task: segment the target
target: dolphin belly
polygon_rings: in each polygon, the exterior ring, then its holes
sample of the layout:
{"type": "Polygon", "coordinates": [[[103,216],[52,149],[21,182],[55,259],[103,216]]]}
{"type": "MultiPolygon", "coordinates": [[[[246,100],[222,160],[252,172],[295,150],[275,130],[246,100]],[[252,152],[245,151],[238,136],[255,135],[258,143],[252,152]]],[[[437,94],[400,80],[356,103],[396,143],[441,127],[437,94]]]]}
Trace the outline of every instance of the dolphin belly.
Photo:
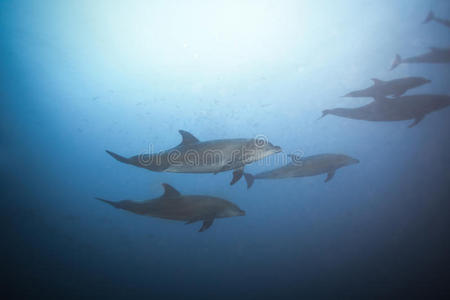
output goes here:
{"type": "Polygon", "coordinates": [[[219,164],[209,165],[198,165],[184,164],[182,165],[174,164],[165,169],[164,172],[177,173],[215,173],[223,171],[227,171],[223,169],[223,165],[219,164]]]}

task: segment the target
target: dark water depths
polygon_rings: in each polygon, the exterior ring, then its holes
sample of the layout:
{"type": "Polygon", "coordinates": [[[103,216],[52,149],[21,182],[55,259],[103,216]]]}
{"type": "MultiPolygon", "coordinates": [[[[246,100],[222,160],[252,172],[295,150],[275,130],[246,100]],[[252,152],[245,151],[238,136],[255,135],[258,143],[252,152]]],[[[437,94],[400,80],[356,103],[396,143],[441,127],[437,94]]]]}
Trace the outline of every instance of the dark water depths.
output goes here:
{"type": "MultiPolygon", "coordinates": [[[[429,47],[450,47],[450,29],[435,22],[421,25],[431,8],[441,18],[450,19],[450,1],[282,1],[278,2],[126,1],[4,1],[0,2],[0,75],[1,127],[0,158],[2,182],[1,213],[2,230],[1,283],[18,298],[52,298],[241,299],[367,299],[419,297],[426,300],[449,296],[450,264],[449,214],[450,208],[450,108],[428,114],[416,127],[408,128],[411,121],[371,122],[328,116],[318,121],[322,110],[338,107],[355,107],[370,103],[370,98],[341,98],[346,92],[371,86],[370,77],[385,80],[418,75],[433,81],[406,94],[450,94],[450,70],[448,64],[402,64],[392,71],[388,70],[397,52],[406,58],[425,53],[429,47]],[[324,184],[325,174],[313,177],[257,181],[248,191],[243,179],[230,187],[231,172],[212,174],[155,173],[117,162],[104,152],[106,148],[126,156],[167,149],[180,143],[179,129],[188,130],[201,140],[264,136],[284,150],[271,158],[285,158],[287,153],[300,152],[307,156],[322,153],[344,153],[360,160],[359,164],[339,169],[332,180],[324,184]],[[183,193],[212,195],[230,200],[246,211],[246,217],[217,219],[209,230],[199,234],[200,223],[191,224],[138,216],[97,202],[94,197],[143,200],[160,196],[166,181],[183,193]]],[[[248,172],[255,173],[273,168],[277,162],[267,160],[246,166],[248,172]]]]}

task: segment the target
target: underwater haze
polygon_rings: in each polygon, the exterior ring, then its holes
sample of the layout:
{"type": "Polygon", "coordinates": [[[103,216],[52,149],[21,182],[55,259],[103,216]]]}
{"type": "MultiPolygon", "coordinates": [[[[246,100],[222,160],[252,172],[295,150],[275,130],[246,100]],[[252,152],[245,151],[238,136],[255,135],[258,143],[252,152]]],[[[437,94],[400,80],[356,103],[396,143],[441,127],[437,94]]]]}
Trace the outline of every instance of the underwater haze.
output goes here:
{"type": "Polygon", "coordinates": [[[372,86],[371,77],[385,81],[418,75],[432,81],[408,91],[404,95],[427,94],[450,95],[450,64],[440,63],[404,63],[389,71],[396,54],[404,58],[425,54],[431,47],[450,48],[450,28],[434,21],[422,24],[430,10],[443,19],[450,19],[450,2],[446,0],[190,1],[99,1],[0,0],[1,186],[2,253],[0,257],[3,290],[12,293],[11,299],[102,299],[413,299],[450,299],[450,107],[430,113],[414,127],[408,128],[412,121],[372,122],[329,115],[319,119],[325,109],[359,107],[376,100],[369,98],[343,98],[346,93],[372,86]],[[181,143],[180,130],[188,131],[201,141],[263,137],[284,150],[245,166],[245,172],[256,174],[289,163],[288,153],[310,156],[325,153],[346,154],[360,162],[337,170],[333,179],[325,183],[326,173],[315,176],[256,181],[250,190],[243,178],[230,187],[232,171],[204,174],[154,172],[115,161],[105,150],[129,157],[136,154],[163,151],[181,143]],[[95,196],[114,201],[129,199],[141,201],[162,196],[164,183],[170,184],[183,195],[209,195],[229,200],[245,211],[245,216],[217,219],[205,232],[198,232],[202,225],[137,215],[95,200],[95,196]]]}

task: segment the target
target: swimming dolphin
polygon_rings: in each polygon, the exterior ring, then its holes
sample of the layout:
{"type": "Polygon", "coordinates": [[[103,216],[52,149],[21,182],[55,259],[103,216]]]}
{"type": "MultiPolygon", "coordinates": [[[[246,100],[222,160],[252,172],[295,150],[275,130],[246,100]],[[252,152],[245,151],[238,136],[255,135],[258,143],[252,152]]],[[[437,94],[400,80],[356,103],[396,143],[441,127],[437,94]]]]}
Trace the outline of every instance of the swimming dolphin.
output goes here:
{"type": "Polygon", "coordinates": [[[117,202],[110,201],[100,198],[95,198],[116,208],[126,210],[139,215],[186,222],[185,224],[190,224],[199,221],[203,221],[203,225],[198,232],[202,232],[210,227],[216,218],[223,218],[239,216],[245,216],[245,211],[241,210],[238,206],[231,202],[221,198],[203,195],[182,195],[174,188],[168,184],[163,183],[164,194],[158,198],[146,200],[142,202],[138,202],[130,200],[124,200],[117,202]]]}
{"type": "Polygon", "coordinates": [[[107,150],[105,151],[118,161],[157,172],[192,173],[216,173],[233,170],[233,178],[230,184],[231,186],[242,177],[244,166],[268,156],[276,153],[281,152],[281,148],[273,145],[269,142],[261,138],[251,139],[228,139],[214,140],[201,142],[189,132],[182,130],[178,130],[182,137],[182,142],[177,146],[168,150],[153,154],[142,154],[126,158],[107,150]]]}
{"type": "Polygon", "coordinates": [[[395,99],[387,99],[383,97],[376,98],[373,102],[363,106],[355,108],[339,108],[323,110],[321,118],[329,114],[352,119],[372,121],[390,121],[415,120],[408,127],[410,128],[418,124],[427,114],[444,108],[450,105],[450,96],[446,95],[424,94],[420,95],[403,96],[395,99]]]}
{"type": "Polygon", "coordinates": [[[383,81],[379,79],[374,78],[371,80],[375,83],[372,86],[365,89],[353,91],[343,96],[346,97],[370,97],[374,98],[376,97],[391,96],[398,97],[404,94],[408,90],[423,85],[432,81],[422,77],[406,77],[387,81],[383,81]]]}
{"type": "Polygon", "coordinates": [[[433,20],[434,21],[443,25],[447,27],[450,27],[450,20],[443,19],[435,16],[433,12],[431,11],[430,11],[426,18],[422,23],[422,24],[426,24],[433,20]]]}
{"type": "Polygon", "coordinates": [[[337,169],[346,166],[359,163],[359,160],[346,155],[338,154],[320,154],[302,158],[295,155],[290,155],[292,162],[279,168],[253,175],[248,173],[243,173],[247,182],[247,187],[250,188],[253,184],[255,179],[277,179],[313,176],[326,173],[327,176],[324,182],[327,182],[332,179],[337,169]]]}
{"type": "Polygon", "coordinates": [[[406,58],[407,59],[402,59],[399,54],[397,54],[393,63],[390,69],[391,70],[395,69],[399,64],[406,63],[450,63],[450,48],[441,48],[431,47],[429,52],[418,56],[406,58]]]}

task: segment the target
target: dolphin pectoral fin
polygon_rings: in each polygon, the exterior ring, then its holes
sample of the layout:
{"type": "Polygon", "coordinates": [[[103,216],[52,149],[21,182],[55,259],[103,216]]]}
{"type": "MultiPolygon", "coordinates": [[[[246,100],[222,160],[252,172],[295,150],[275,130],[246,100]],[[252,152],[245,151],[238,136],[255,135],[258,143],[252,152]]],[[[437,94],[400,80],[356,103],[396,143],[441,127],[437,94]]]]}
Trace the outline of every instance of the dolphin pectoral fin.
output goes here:
{"type": "Polygon", "coordinates": [[[325,182],[325,183],[329,181],[333,178],[335,174],[335,170],[328,172],[327,176],[324,182],[325,182]]]}
{"type": "Polygon", "coordinates": [[[410,128],[411,128],[418,124],[418,123],[424,119],[424,115],[420,116],[419,116],[414,119],[413,123],[412,123],[407,127],[410,128]]]}
{"type": "Polygon", "coordinates": [[[200,232],[202,232],[206,230],[213,224],[214,218],[210,218],[212,219],[207,219],[203,221],[203,224],[199,231],[200,232]]]}
{"type": "Polygon", "coordinates": [[[238,169],[234,171],[233,172],[233,177],[231,183],[230,181],[230,185],[232,185],[236,183],[238,181],[239,181],[242,176],[243,176],[244,172],[243,173],[244,168],[243,167],[238,169]]]}
{"type": "Polygon", "coordinates": [[[408,89],[404,89],[404,90],[399,91],[392,96],[395,98],[397,98],[403,95],[407,90],[408,89]]]}
{"type": "Polygon", "coordinates": [[[247,184],[247,188],[249,189],[253,185],[255,178],[252,174],[248,173],[243,173],[245,179],[247,184]]]}

